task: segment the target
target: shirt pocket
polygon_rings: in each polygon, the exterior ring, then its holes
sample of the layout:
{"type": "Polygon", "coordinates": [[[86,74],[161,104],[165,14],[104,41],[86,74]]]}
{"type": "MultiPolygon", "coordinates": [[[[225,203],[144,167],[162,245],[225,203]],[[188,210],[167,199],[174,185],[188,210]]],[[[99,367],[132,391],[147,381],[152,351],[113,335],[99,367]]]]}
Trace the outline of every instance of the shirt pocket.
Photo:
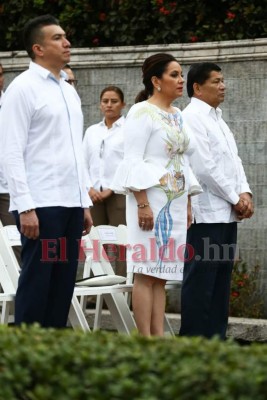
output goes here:
{"type": "Polygon", "coordinates": [[[210,151],[212,155],[213,159],[216,164],[217,165],[224,170],[224,157],[227,151],[227,144],[225,138],[221,137],[218,133],[219,132],[210,132],[208,133],[210,145],[210,151]]]}

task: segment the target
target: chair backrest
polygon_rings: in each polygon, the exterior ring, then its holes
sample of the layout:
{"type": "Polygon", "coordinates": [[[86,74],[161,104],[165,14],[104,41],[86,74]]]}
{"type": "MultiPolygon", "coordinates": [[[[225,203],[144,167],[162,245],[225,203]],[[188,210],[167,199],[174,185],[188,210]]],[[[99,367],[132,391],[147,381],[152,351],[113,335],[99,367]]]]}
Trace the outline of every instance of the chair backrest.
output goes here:
{"type": "MultiPolygon", "coordinates": [[[[86,257],[86,262],[90,262],[93,275],[109,274],[110,275],[115,274],[113,268],[105,250],[103,245],[116,245],[127,246],[127,229],[125,225],[119,225],[118,227],[109,225],[100,225],[95,227],[92,227],[90,233],[83,238],[83,247],[86,257]]],[[[119,248],[113,247],[112,252],[117,253],[120,257],[124,257],[124,252],[120,252],[119,248]]]]}
{"type": "Polygon", "coordinates": [[[17,288],[18,281],[20,268],[15,255],[13,251],[12,246],[21,246],[20,234],[17,229],[16,225],[8,225],[0,228],[0,253],[2,257],[6,270],[10,278],[15,289],[17,288]]]}

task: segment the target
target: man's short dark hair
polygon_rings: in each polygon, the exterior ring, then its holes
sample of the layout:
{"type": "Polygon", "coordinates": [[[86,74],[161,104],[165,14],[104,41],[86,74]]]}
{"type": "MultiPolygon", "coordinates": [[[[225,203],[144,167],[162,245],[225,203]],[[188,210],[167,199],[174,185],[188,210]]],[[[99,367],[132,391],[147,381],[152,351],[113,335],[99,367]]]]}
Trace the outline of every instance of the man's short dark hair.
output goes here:
{"type": "Polygon", "coordinates": [[[48,14],[46,15],[39,16],[28,21],[28,22],[25,26],[23,32],[23,39],[25,48],[30,58],[33,59],[35,58],[35,55],[32,49],[32,46],[37,43],[40,43],[43,37],[41,29],[45,26],[54,25],[59,25],[59,20],[54,17],[48,14]]]}
{"type": "Polygon", "coordinates": [[[194,91],[193,87],[194,83],[197,83],[201,85],[204,84],[207,79],[209,79],[211,71],[216,71],[220,73],[221,69],[217,64],[210,62],[202,62],[204,63],[200,63],[192,64],[187,75],[187,91],[189,98],[193,97],[194,93],[194,91]]]}

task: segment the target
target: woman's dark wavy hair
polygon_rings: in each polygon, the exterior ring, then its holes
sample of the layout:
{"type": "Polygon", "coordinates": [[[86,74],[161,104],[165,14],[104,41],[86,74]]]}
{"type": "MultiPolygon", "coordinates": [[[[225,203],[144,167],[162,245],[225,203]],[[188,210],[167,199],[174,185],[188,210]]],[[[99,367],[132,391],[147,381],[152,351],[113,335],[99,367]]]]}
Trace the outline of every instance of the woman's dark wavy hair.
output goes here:
{"type": "Polygon", "coordinates": [[[145,89],[139,92],[135,99],[135,103],[137,103],[146,100],[153,94],[154,88],[151,79],[154,76],[161,78],[163,74],[166,70],[169,63],[174,61],[177,62],[177,61],[173,55],[166,53],[158,53],[147,58],[144,62],[142,67],[143,77],[143,82],[145,89]]]}

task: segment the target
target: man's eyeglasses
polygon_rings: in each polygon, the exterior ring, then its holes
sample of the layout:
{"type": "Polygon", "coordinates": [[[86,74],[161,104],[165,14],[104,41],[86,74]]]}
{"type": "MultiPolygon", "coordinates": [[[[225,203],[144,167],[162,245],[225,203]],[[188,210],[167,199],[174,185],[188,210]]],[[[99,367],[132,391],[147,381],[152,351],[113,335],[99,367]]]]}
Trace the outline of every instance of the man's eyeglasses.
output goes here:
{"type": "Polygon", "coordinates": [[[67,82],[73,86],[76,86],[78,82],[78,80],[74,79],[69,79],[65,81],[67,82]]]}

